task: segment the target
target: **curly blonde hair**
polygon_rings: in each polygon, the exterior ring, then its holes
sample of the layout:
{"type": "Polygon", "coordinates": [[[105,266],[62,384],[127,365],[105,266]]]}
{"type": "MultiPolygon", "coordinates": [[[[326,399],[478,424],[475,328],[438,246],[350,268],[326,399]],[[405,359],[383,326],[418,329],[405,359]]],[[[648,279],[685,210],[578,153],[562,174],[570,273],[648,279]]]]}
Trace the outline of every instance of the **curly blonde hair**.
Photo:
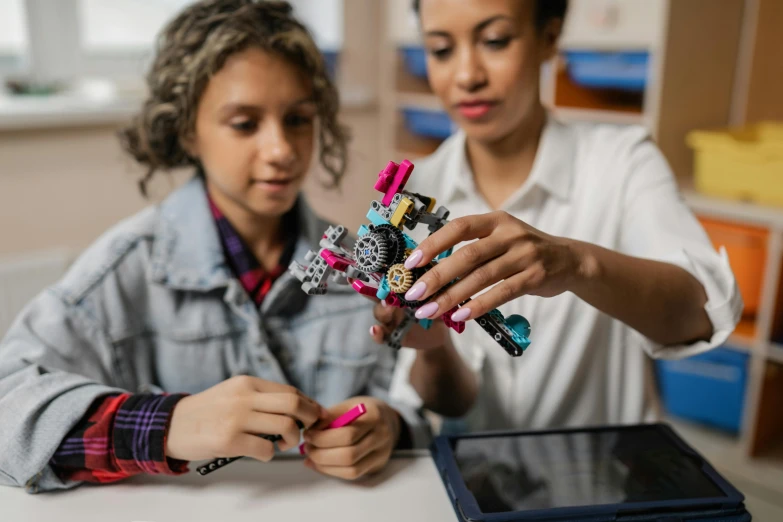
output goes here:
{"type": "Polygon", "coordinates": [[[348,130],[338,122],[339,100],[337,89],[328,75],[323,57],[308,31],[292,14],[292,8],[288,2],[255,0],[202,0],[186,8],[164,28],[158,38],[155,58],[146,78],[149,94],[141,110],[130,126],[120,132],[122,147],[148,170],[138,184],[142,194],[147,196],[147,185],[158,170],[200,165],[197,160],[189,155],[184,145],[194,132],[198,104],[210,78],[221,69],[229,57],[250,47],[255,47],[280,55],[307,73],[311,80],[319,120],[320,162],[332,178],[332,186],[337,186],[346,169],[348,130]]]}

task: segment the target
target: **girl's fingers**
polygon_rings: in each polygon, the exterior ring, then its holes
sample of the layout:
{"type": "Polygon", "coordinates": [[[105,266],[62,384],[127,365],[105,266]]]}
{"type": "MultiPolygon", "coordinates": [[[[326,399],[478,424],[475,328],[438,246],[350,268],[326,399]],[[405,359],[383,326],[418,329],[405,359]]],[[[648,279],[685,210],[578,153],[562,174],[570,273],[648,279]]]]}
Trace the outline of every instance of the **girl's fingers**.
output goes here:
{"type": "Polygon", "coordinates": [[[320,466],[316,464],[308,458],[305,462],[305,465],[323,474],[332,476],[346,480],[356,480],[368,474],[376,472],[381,470],[389,459],[389,452],[384,449],[378,449],[368,455],[358,463],[352,466],[320,466]]]}
{"type": "Polygon", "coordinates": [[[322,415],[323,408],[313,400],[303,394],[298,393],[258,393],[253,396],[253,402],[251,406],[254,411],[273,414],[285,415],[291,418],[301,421],[305,428],[309,427],[316,423],[322,415]]]}

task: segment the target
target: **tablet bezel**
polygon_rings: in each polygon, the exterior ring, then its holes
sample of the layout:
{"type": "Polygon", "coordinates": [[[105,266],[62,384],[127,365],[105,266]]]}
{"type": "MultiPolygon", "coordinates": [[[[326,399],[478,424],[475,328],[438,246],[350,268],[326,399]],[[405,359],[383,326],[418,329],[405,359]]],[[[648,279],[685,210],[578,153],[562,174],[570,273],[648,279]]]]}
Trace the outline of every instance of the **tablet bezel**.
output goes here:
{"type": "Polygon", "coordinates": [[[602,426],[582,428],[538,431],[500,431],[451,436],[437,436],[431,446],[431,452],[450,496],[460,516],[468,520],[480,520],[488,522],[499,522],[533,520],[573,520],[573,517],[602,517],[629,514],[651,514],[668,510],[694,510],[711,507],[724,509],[739,508],[744,501],[744,495],[734,487],[715,470],[704,457],[688,445],[665,423],[644,424],[615,426],[602,426]],[[650,428],[656,429],[683,452],[701,460],[701,469],[726,496],[694,499],[579,506],[497,513],[486,513],[482,512],[475,498],[464,482],[452,450],[452,442],[466,439],[521,436],[538,436],[542,435],[635,430],[633,429],[650,428]]]}

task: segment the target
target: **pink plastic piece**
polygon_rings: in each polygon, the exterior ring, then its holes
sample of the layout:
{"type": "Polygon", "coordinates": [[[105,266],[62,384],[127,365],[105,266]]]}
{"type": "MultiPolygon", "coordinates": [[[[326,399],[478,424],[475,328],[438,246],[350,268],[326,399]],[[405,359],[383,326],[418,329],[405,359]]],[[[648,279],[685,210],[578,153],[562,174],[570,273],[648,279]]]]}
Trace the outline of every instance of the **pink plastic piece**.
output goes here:
{"type": "Polygon", "coordinates": [[[343,272],[350,266],[353,264],[350,260],[342,256],[328,250],[320,250],[320,256],[326,261],[329,266],[338,271],[343,272]]]}
{"type": "Polygon", "coordinates": [[[362,281],[358,280],[353,280],[352,286],[357,292],[363,295],[371,297],[375,297],[378,289],[369,285],[362,281]]]}
{"type": "Polygon", "coordinates": [[[403,190],[414,168],[412,163],[408,160],[404,160],[398,165],[391,161],[384,170],[379,174],[379,178],[375,186],[376,190],[384,193],[384,197],[382,201],[383,205],[389,206],[396,194],[403,190]],[[396,167],[393,173],[393,177],[390,182],[391,172],[392,167],[396,167]]]}
{"type": "Polygon", "coordinates": [[[403,308],[404,306],[402,302],[396,294],[390,293],[385,300],[386,303],[390,306],[399,308],[403,308]]]}
{"type": "Polygon", "coordinates": [[[455,307],[443,314],[441,318],[447,327],[451,328],[460,334],[464,332],[465,328],[465,322],[456,322],[451,319],[452,314],[456,312],[459,309],[456,305],[455,307]]]}
{"type": "MultiPolygon", "coordinates": [[[[329,424],[326,429],[334,429],[344,427],[352,423],[367,412],[366,407],[363,403],[359,404],[343,414],[329,424]]],[[[305,455],[304,444],[299,445],[299,451],[301,455],[305,455]]]]}
{"type": "Polygon", "coordinates": [[[396,162],[390,161],[384,169],[378,175],[378,179],[374,187],[376,191],[383,192],[385,193],[390,187],[394,179],[395,174],[399,166],[396,162]]]}

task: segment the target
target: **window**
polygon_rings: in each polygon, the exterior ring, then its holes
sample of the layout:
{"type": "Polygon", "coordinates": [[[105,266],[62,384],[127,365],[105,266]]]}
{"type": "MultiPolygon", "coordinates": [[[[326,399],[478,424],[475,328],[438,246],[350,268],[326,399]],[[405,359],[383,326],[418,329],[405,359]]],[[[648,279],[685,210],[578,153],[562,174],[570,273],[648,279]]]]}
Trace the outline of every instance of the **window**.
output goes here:
{"type": "Polygon", "coordinates": [[[27,23],[25,13],[25,0],[0,0],[0,71],[17,71],[23,68],[28,48],[27,23]]]}
{"type": "Polygon", "coordinates": [[[82,49],[88,54],[106,54],[114,52],[148,52],[153,46],[157,33],[174,15],[194,0],[79,0],[80,40],[82,49]]]}

